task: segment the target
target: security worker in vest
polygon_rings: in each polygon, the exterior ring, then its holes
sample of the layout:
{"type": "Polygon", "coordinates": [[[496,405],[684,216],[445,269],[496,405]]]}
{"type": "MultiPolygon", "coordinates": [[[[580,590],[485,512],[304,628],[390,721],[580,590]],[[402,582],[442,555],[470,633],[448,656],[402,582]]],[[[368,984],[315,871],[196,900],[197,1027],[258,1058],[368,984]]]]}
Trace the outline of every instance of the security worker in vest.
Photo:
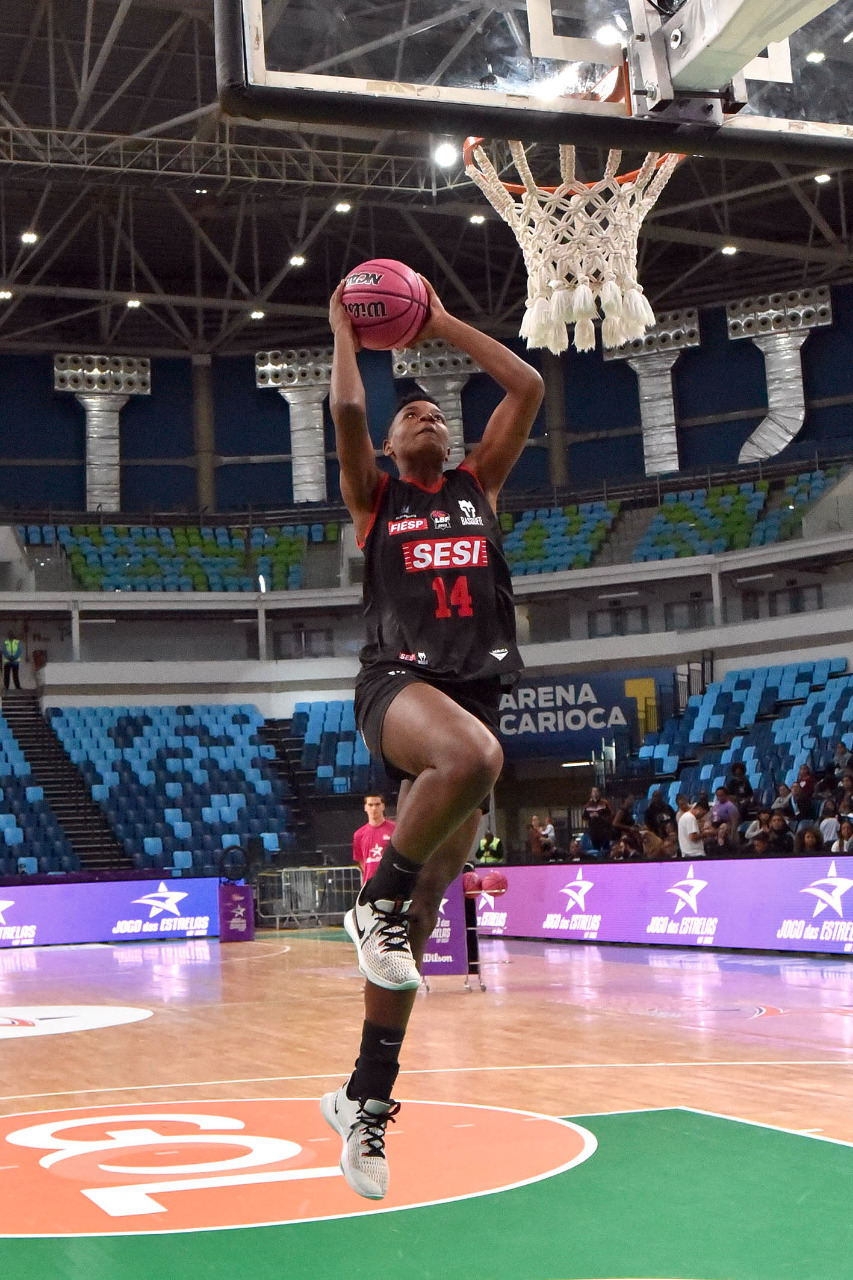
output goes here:
{"type": "Polygon", "coordinates": [[[3,684],[5,691],[10,689],[10,679],[14,680],[15,689],[20,690],[19,665],[22,653],[22,645],[20,639],[16,636],[14,631],[10,631],[8,636],[4,639],[0,648],[3,662],[3,684]]]}
{"type": "Polygon", "coordinates": [[[477,861],[482,865],[492,865],[505,862],[502,840],[487,829],[479,844],[477,855],[477,861]]]}

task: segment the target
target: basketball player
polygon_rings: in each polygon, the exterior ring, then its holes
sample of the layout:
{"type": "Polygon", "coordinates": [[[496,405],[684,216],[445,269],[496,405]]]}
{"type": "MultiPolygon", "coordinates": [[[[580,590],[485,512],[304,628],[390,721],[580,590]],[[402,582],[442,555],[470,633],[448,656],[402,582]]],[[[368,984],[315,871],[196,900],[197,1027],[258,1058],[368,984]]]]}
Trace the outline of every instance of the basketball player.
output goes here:
{"type": "Polygon", "coordinates": [[[359,866],[362,876],[362,883],[369,879],[378,868],[383,852],[395,829],[395,822],[385,817],[385,808],[384,797],[380,795],[369,795],[365,797],[364,808],[368,821],[353,833],[353,859],[359,866]]]}
{"type": "Polygon", "coordinates": [[[507,348],[449,314],[427,282],[431,316],[417,339],[440,338],[469,354],[505,391],[477,444],[460,467],[446,471],[451,440],[441,408],[419,393],[405,398],[393,416],[383,450],[400,474],[397,479],[379,470],[367,424],[365,395],[356,359],[359,346],[338,288],[329,305],[334,344],[330,405],[335,427],[343,496],[365,555],[364,594],[367,639],[355,693],[356,720],[367,745],[402,782],[395,831],[373,876],[366,882],[344,924],[355,945],[365,984],[365,1017],[359,1055],[350,1081],[321,1101],[324,1116],[343,1138],[342,1170],[352,1188],[366,1198],[381,1199],[389,1188],[384,1129],[400,1108],[391,1095],[399,1069],[399,1052],[420,980],[418,967],[446,888],[460,872],[472,846],[484,806],[502,767],[502,752],[496,737],[501,686],[514,684],[522,664],[516,644],[512,587],[495,512],[498,494],[526,442],[543,395],[540,375],[507,348]]]}

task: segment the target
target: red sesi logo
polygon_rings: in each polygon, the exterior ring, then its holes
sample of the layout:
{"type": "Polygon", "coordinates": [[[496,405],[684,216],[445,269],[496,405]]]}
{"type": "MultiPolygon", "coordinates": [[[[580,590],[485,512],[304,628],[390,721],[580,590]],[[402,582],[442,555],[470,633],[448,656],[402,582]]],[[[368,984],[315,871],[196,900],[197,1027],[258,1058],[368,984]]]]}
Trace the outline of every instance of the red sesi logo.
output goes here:
{"type": "Polygon", "coordinates": [[[405,518],[388,522],[388,531],[389,535],[393,535],[403,533],[422,531],[428,528],[428,521],[424,518],[405,518]]]}
{"type": "Polygon", "coordinates": [[[402,548],[404,556],[405,568],[407,572],[416,572],[438,568],[465,568],[486,566],[488,562],[488,552],[487,539],[480,537],[457,537],[444,539],[430,539],[405,543],[402,548]]]}

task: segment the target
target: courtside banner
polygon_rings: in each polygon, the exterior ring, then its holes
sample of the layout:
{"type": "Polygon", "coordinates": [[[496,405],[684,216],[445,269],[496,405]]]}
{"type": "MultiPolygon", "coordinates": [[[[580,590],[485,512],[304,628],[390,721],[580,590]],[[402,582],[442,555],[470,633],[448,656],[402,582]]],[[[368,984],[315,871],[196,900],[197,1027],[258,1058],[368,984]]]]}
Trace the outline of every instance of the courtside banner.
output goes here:
{"type": "Polygon", "coordinates": [[[465,913],[461,875],[447,889],[440,905],[438,921],[426,945],[421,971],[423,976],[468,974],[465,913]]]}
{"type": "Polygon", "coordinates": [[[641,740],[649,715],[657,722],[658,689],[672,686],[673,672],[666,669],[646,669],[619,673],[555,676],[544,678],[522,677],[518,685],[502,695],[500,703],[499,737],[506,756],[511,758],[561,755],[565,761],[590,760],[592,752],[601,753],[602,743],[612,744],[616,737],[629,735],[632,741],[641,740]]]}
{"type": "Polygon", "coordinates": [[[106,882],[0,886],[0,947],[122,941],[127,940],[185,938],[215,936],[219,934],[218,885],[217,878],[179,879],[127,880],[106,882]]]}
{"type": "Polygon", "coordinates": [[[498,898],[482,892],[477,901],[478,932],[485,935],[591,941],[853,954],[853,857],[825,855],[807,858],[681,861],[658,863],[507,867],[508,891],[498,898]]]}

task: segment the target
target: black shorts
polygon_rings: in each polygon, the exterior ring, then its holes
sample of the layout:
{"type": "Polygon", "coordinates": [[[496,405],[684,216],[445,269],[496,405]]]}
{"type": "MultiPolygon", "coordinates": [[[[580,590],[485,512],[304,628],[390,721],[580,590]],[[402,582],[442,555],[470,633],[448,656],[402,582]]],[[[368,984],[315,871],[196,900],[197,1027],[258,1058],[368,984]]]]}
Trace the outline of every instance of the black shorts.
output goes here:
{"type": "Polygon", "coordinates": [[[382,760],[388,776],[396,780],[411,779],[413,775],[404,772],[387,760],[381,750],[382,727],[388,707],[401,690],[414,683],[425,683],[441,692],[481,722],[494,736],[498,736],[500,699],[504,690],[516,682],[518,676],[506,677],[495,676],[486,679],[456,682],[437,679],[414,670],[404,670],[392,664],[362,667],[356,681],[354,701],[356,724],[372,756],[382,760]]]}

